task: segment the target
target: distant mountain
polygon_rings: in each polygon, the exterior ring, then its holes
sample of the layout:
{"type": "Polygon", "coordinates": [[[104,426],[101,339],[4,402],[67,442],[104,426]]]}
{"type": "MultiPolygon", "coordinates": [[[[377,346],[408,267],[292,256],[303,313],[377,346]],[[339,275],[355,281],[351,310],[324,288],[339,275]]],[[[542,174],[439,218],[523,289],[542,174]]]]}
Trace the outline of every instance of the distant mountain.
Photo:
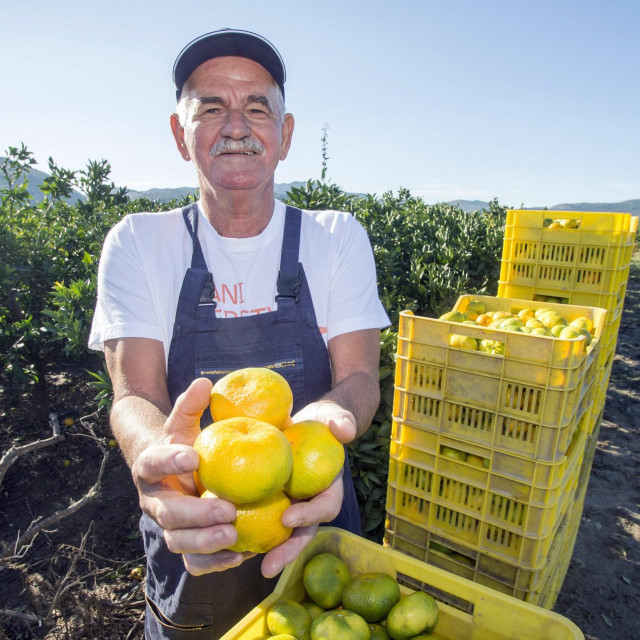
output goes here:
{"type": "MultiPolygon", "coordinates": [[[[141,191],[128,189],[127,194],[131,199],[145,198],[162,202],[167,202],[176,199],[181,199],[196,192],[196,187],[178,187],[176,188],[157,188],[141,191]]],[[[288,183],[276,183],[274,186],[274,194],[276,198],[283,199],[291,188],[304,186],[307,182],[299,181],[288,183]]]]}
{"type": "Polygon", "coordinates": [[[127,187],[127,194],[129,198],[133,200],[143,198],[162,202],[166,202],[186,197],[195,193],[197,189],[194,187],[179,187],[175,188],[153,188],[148,190],[140,191],[129,189],[127,187]]]}
{"type": "MultiPolygon", "coordinates": [[[[621,212],[630,213],[637,216],[640,215],[640,199],[633,199],[615,203],[565,203],[547,207],[548,211],[575,211],[598,212],[621,212]]],[[[489,206],[488,202],[473,200],[453,200],[446,203],[458,207],[464,211],[468,212],[483,209],[489,206]]],[[[525,207],[525,209],[539,210],[544,209],[544,207],[525,207]]]]}
{"type": "Polygon", "coordinates": [[[550,207],[550,210],[561,211],[576,211],[599,212],[623,212],[633,214],[637,216],[640,215],[640,199],[633,199],[616,203],[583,203],[561,204],[550,207]]]}
{"type": "Polygon", "coordinates": [[[454,206],[466,212],[470,212],[479,210],[484,209],[489,207],[489,203],[487,202],[476,200],[452,200],[445,203],[454,206]]]}

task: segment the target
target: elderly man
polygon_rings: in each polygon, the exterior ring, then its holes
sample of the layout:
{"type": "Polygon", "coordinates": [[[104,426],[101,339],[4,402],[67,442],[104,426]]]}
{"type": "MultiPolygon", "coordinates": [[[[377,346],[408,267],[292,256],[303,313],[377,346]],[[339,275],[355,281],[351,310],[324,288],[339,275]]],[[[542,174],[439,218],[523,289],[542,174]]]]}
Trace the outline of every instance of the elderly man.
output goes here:
{"type": "Polygon", "coordinates": [[[312,538],[321,521],[359,533],[359,516],[348,463],[326,492],[286,510],[282,523],[295,528],[291,538],[262,557],[227,550],[236,540],[234,504],[219,499],[199,500],[191,473],[198,467],[198,455],[192,446],[201,426],[210,423],[208,404],[212,383],[229,371],[250,366],[273,367],[284,375],[294,392],[294,420],[313,419],[325,422],[340,441],[347,443],[367,430],[378,403],[379,329],[389,323],[378,298],[373,257],[365,232],[349,214],[334,212],[303,212],[274,200],[274,173],[278,162],[287,158],[295,122],[284,106],[285,67],[277,50],[266,39],[246,31],[224,30],[203,35],[186,46],[175,61],[174,76],[178,101],[177,112],[171,116],[171,127],[181,158],[194,164],[200,189],[200,201],[179,211],[129,215],[112,229],[105,242],[100,264],[98,299],[90,341],[92,348],[103,349],[115,392],[111,426],[131,469],[142,507],[141,529],[148,561],[146,636],[150,638],[218,638],[273,589],[274,578],[312,538]]]}

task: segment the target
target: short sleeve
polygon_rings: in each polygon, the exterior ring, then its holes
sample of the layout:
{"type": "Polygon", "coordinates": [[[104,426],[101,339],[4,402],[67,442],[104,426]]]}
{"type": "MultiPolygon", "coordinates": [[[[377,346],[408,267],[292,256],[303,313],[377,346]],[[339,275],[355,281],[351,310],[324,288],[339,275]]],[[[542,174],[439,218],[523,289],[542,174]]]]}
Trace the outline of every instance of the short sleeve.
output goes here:
{"type": "Polygon", "coordinates": [[[339,240],[332,263],[331,274],[331,283],[328,314],[328,339],[348,332],[365,329],[384,328],[391,323],[379,299],[375,263],[369,239],[362,225],[349,214],[344,214],[344,228],[338,235],[339,240]]]}
{"type": "Polygon", "coordinates": [[[149,287],[136,247],[129,218],[123,218],[108,234],[103,245],[98,272],[98,295],[89,342],[89,349],[104,350],[104,341],[126,337],[141,337],[162,340],[162,332],[157,317],[149,287]]]}

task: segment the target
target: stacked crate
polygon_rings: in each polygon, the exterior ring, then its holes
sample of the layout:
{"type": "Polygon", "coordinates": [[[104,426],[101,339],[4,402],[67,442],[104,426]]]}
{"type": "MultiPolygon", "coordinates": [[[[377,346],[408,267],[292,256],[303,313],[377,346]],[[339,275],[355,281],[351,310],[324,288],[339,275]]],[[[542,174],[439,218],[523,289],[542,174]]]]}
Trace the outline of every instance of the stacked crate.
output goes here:
{"type": "Polygon", "coordinates": [[[604,308],[609,312],[600,351],[592,413],[596,418],[603,410],[615,350],[638,222],[638,218],[626,213],[605,213],[510,210],[507,215],[498,296],[565,303],[604,308]],[[565,227],[553,223],[559,219],[565,222],[565,227]]]}
{"type": "Polygon", "coordinates": [[[507,215],[498,295],[506,297],[518,296],[526,299],[588,305],[607,309],[608,315],[597,364],[592,402],[589,411],[584,459],[581,466],[579,482],[581,497],[574,507],[579,521],[596,447],[613,362],[631,262],[638,226],[638,218],[624,213],[553,212],[555,219],[565,220],[565,227],[554,225],[549,211],[532,211],[512,210],[507,215]]]}
{"type": "Polygon", "coordinates": [[[588,348],[583,338],[568,340],[499,330],[421,317],[405,311],[400,318],[387,501],[385,544],[414,557],[533,604],[549,602],[561,567],[560,559],[573,542],[574,506],[584,457],[600,346],[604,337],[607,313],[604,309],[481,296],[462,296],[454,308],[464,313],[472,299],[484,302],[488,310],[518,311],[525,308],[556,310],[569,320],[585,316],[593,321],[595,337],[588,348]],[[504,354],[467,350],[451,346],[452,334],[504,343],[504,354]]]}

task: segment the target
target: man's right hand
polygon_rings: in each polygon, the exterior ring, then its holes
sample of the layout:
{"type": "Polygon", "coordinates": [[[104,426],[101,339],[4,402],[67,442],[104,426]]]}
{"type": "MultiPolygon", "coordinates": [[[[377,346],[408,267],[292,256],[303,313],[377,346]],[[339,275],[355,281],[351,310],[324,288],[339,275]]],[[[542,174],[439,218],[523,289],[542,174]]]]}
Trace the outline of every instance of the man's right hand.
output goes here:
{"type": "Polygon", "coordinates": [[[164,530],[164,538],[170,551],[182,554],[186,570],[194,576],[227,569],[238,565],[253,554],[236,553],[226,549],[237,541],[237,532],[230,523],[236,518],[235,506],[230,502],[220,499],[202,500],[198,495],[192,475],[199,465],[198,453],[191,447],[200,430],[199,419],[209,403],[212,382],[205,379],[198,379],[178,398],[172,411],[165,423],[163,443],[144,448],[132,466],[132,476],[138,490],[142,510],[164,530]]]}

